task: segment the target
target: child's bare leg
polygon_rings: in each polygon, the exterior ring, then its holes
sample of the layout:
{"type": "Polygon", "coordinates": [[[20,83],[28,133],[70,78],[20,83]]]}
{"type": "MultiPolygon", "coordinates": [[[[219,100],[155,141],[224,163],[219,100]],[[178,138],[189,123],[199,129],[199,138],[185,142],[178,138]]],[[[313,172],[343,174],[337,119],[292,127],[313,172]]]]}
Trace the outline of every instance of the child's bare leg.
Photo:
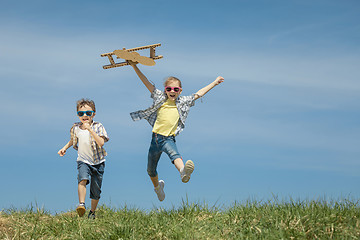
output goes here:
{"type": "Polygon", "coordinates": [[[174,164],[177,169],[179,172],[184,168],[184,164],[182,159],[180,158],[178,158],[174,160],[174,164]]]}
{"type": "Polygon", "coordinates": [[[150,177],[151,180],[154,186],[155,189],[159,184],[158,175],[154,177],[150,177]]]}
{"type": "Polygon", "coordinates": [[[82,180],[78,185],[78,191],[79,203],[85,203],[86,191],[86,186],[87,180],[82,180]]]}
{"type": "Polygon", "coordinates": [[[95,212],[96,209],[98,204],[99,200],[91,199],[91,211],[94,212],[95,212]]]}

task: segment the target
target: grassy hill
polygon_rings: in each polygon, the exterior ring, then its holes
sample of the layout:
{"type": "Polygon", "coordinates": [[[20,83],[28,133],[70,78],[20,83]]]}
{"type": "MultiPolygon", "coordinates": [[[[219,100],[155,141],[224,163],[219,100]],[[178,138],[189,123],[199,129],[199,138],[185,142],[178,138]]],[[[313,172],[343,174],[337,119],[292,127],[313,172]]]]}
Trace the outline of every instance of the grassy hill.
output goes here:
{"type": "Polygon", "coordinates": [[[0,239],[360,239],[360,206],[359,202],[344,200],[340,202],[310,201],[295,201],[279,203],[275,201],[263,202],[256,202],[234,203],[233,206],[221,209],[217,207],[209,207],[205,204],[189,203],[184,202],[180,207],[171,209],[154,209],[150,211],[144,211],[132,208],[113,209],[103,205],[97,210],[97,217],[94,221],[85,217],[79,218],[74,211],[53,215],[44,210],[31,207],[25,210],[7,209],[0,212],[0,239]]]}

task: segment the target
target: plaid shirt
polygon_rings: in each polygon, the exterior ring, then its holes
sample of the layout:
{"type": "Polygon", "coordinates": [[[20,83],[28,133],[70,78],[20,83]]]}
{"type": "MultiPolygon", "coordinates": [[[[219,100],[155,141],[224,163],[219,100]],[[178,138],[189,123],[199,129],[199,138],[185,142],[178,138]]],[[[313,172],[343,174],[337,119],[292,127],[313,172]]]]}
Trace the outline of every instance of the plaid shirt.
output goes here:
{"type": "MultiPolygon", "coordinates": [[[[162,91],[158,89],[154,88],[154,90],[151,95],[153,102],[152,106],[145,110],[140,110],[135,112],[129,113],[134,121],[145,119],[149,122],[152,127],[153,127],[156,121],[157,115],[157,111],[167,99],[167,95],[162,91]]],[[[177,128],[174,135],[178,135],[185,127],[185,122],[189,112],[190,107],[194,106],[195,102],[195,93],[190,96],[179,96],[176,100],[176,104],[179,114],[179,119],[177,128]]]]}
{"type": "MultiPolygon", "coordinates": [[[[93,165],[94,165],[101,163],[101,159],[102,161],[106,155],[107,157],[107,153],[103,147],[99,147],[95,140],[93,138],[90,133],[90,140],[92,148],[94,158],[93,165]]],[[[93,122],[91,126],[92,130],[99,136],[104,138],[104,139],[106,143],[109,139],[107,133],[103,125],[99,122],[93,122]]],[[[73,142],[73,148],[77,150],[78,150],[78,138],[75,133],[75,129],[76,127],[80,127],[82,123],[80,122],[76,122],[72,127],[70,131],[71,139],[73,142]]]]}

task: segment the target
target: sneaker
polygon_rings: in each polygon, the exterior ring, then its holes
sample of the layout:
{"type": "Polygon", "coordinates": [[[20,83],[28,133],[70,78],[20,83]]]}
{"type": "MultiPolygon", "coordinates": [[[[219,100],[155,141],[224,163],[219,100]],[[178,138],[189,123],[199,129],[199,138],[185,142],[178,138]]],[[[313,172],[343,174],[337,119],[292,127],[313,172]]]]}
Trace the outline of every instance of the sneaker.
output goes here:
{"type": "Polygon", "coordinates": [[[194,165],[193,161],[189,160],[185,163],[185,165],[181,172],[181,176],[182,182],[187,183],[190,179],[191,175],[194,170],[194,165]]]}
{"type": "Polygon", "coordinates": [[[95,217],[95,212],[92,212],[91,209],[88,215],[88,219],[95,219],[96,215],[95,217]]]}
{"type": "Polygon", "coordinates": [[[85,214],[86,208],[84,203],[80,203],[76,209],[77,213],[78,213],[79,217],[81,217],[85,214]]]}
{"type": "Polygon", "coordinates": [[[156,193],[158,197],[159,201],[163,201],[165,199],[164,186],[165,184],[163,180],[159,180],[159,184],[154,190],[156,193]]]}

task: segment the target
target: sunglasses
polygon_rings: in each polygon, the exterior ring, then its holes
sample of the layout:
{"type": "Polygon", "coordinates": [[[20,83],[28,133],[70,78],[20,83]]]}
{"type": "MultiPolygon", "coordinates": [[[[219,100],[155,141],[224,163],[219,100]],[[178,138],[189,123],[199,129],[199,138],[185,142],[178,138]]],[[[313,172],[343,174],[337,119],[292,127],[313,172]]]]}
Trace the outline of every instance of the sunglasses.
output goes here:
{"type": "Polygon", "coordinates": [[[173,87],[167,86],[166,88],[165,86],[165,91],[170,92],[173,90],[175,91],[173,92],[178,92],[182,89],[179,87],[173,87]]]}
{"type": "Polygon", "coordinates": [[[87,115],[85,116],[92,116],[94,112],[95,111],[78,111],[77,114],[80,118],[81,117],[85,114],[87,115]]]}

